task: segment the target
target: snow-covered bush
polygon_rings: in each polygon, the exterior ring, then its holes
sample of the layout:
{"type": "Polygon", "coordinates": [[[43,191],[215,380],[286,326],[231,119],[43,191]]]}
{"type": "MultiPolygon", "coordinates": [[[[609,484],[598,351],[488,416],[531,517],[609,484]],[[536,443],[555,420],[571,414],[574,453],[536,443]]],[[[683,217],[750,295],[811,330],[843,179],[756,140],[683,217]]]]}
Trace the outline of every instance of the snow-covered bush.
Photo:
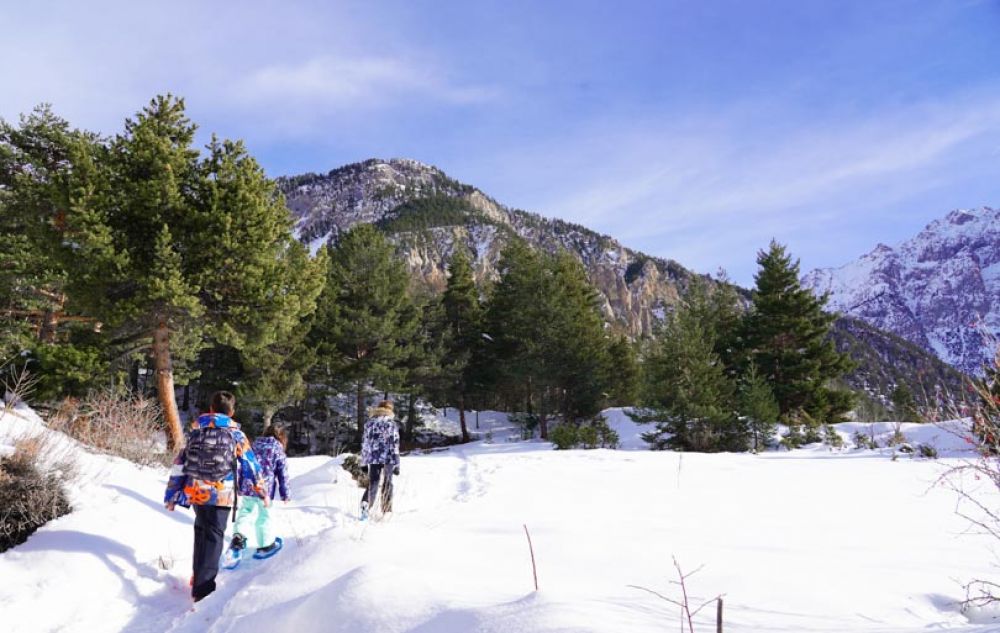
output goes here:
{"type": "Polygon", "coordinates": [[[821,427],[817,424],[808,424],[804,426],[803,444],[811,444],[823,442],[825,440],[825,436],[821,431],[821,427]]]}
{"type": "Polygon", "coordinates": [[[600,447],[614,449],[618,448],[620,441],[620,436],[608,423],[605,417],[601,416],[591,422],[591,427],[596,430],[600,447]]]}
{"type": "Polygon", "coordinates": [[[833,448],[843,448],[844,444],[843,438],[839,434],[832,425],[824,425],[824,443],[833,448]]]}
{"type": "Polygon", "coordinates": [[[534,435],[535,430],[538,428],[540,421],[537,415],[525,413],[517,413],[509,416],[509,419],[521,428],[521,439],[531,439],[534,435]]]}
{"type": "Polygon", "coordinates": [[[106,390],[93,392],[83,399],[67,398],[48,420],[49,427],[64,432],[79,441],[102,452],[122,457],[141,465],[168,465],[173,457],[167,452],[163,439],[160,411],[157,403],[140,395],[126,394],[106,390]]]}
{"type": "Polygon", "coordinates": [[[52,461],[52,442],[43,436],[34,436],[16,440],[13,452],[0,458],[0,553],[26,541],[30,535],[47,522],[68,513],[71,509],[65,491],[65,485],[73,480],[75,470],[71,463],[65,460],[52,461]]]}
{"type": "Polygon", "coordinates": [[[557,450],[565,450],[578,447],[586,449],[605,448],[617,448],[620,441],[618,433],[611,428],[604,416],[599,416],[580,426],[570,423],[563,423],[555,427],[549,434],[549,440],[554,444],[557,450]]]}
{"type": "Polygon", "coordinates": [[[554,444],[557,450],[566,450],[576,447],[580,440],[580,435],[576,425],[569,423],[560,424],[550,431],[548,439],[554,444]]]}
{"type": "Polygon", "coordinates": [[[852,438],[856,449],[877,449],[878,445],[875,439],[874,434],[870,435],[865,434],[859,430],[856,430],[852,438]]]}
{"type": "Polygon", "coordinates": [[[598,447],[600,442],[598,430],[593,426],[584,426],[578,429],[578,433],[579,443],[586,449],[593,449],[598,447]]]}
{"type": "Polygon", "coordinates": [[[788,431],[783,435],[779,445],[789,450],[791,450],[798,448],[805,444],[805,436],[800,425],[796,425],[789,427],[788,431]]]}

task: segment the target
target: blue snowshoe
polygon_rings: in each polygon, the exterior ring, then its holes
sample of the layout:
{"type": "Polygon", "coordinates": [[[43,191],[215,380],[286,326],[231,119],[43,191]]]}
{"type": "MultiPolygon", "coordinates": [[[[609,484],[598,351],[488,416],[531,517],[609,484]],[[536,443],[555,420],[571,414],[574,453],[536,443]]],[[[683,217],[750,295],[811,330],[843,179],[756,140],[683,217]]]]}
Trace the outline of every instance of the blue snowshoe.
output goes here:
{"type": "Polygon", "coordinates": [[[246,541],[242,534],[236,533],[233,537],[230,546],[223,553],[221,565],[223,569],[230,570],[234,569],[239,566],[243,556],[243,552],[246,546],[246,541]]]}
{"type": "Polygon", "coordinates": [[[278,553],[283,548],[283,541],[281,537],[276,537],[274,542],[270,545],[266,547],[257,549],[253,556],[254,559],[266,559],[278,553]]]}

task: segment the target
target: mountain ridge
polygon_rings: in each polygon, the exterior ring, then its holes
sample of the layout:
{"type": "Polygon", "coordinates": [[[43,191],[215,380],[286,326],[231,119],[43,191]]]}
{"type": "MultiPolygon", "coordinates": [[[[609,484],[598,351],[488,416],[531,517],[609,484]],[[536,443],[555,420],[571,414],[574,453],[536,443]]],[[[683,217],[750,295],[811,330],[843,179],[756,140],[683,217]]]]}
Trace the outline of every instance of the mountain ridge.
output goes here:
{"type": "Polygon", "coordinates": [[[829,294],[828,308],[857,318],[917,345],[966,373],[981,373],[983,364],[991,361],[995,352],[994,340],[1000,332],[1000,210],[985,206],[972,209],[957,209],[930,223],[916,235],[893,247],[880,242],[868,253],[837,268],[816,269],[803,276],[803,283],[819,294],[829,294]]]}
{"type": "MultiPolygon", "coordinates": [[[[463,245],[471,253],[476,281],[481,284],[497,279],[496,262],[505,243],[516,235],[549,252],[563,248],[579,256],[602,301],[601,309],[612,329],[635,339],[651,335],[664,316],[682,297],[694,273],[673,260],[655,257],[627,248],[613,238],[579,225],[504,206],[473,186],[456,181],[437,168],[409,159],[372,159],[339,167],[324,174],[306,174],[278,179],[296,221],[296,233],[314,249],[360,222],[378,225],[394,244],[416,279],[436,292],[443,289],[447,279],[446,266],[457,245],[463,245]]],[[[859,366],[845,379],[851,387],[885,403],[894,386],[908,379],[919,401],[929,379],[942,381],[949,390],[959,389],[962,378],[929,353],[907,347],[899,338],[841,317],[832,333],[839,349],[849,353],[859,366]]],[[[735,285],[744,301],[749,301],[750,292],[735,285]]]]}
{"type": "Polygon", "coordinates": [[[446,279],[446,266],[457,243],[465,245],[472,256],[477,283],[496,280],[496,265],[503,247],[514,235],[550,252],[563,248],[579,256],[601,297],[604,316],[618,330],[632,337],[649,336],[664,313],[677,302],[693,273],[673,260],[655,257],[626,247],[616,240],[581,225],[505,206],[475,187],[455,181],[438,168],[410,159],[372,159],[339,167],[325,174],[307,174],[277,179],[296,220],[296,234],[315,248],[360,222],[391,226],[403,205],[419,200],[461,199],[469,217],[478,215],[485,221],[465,222],[453,216],[450,222],[416,228],[400,227],[386,232],[419,280],[435,290],[443,289],[446,279]]]}

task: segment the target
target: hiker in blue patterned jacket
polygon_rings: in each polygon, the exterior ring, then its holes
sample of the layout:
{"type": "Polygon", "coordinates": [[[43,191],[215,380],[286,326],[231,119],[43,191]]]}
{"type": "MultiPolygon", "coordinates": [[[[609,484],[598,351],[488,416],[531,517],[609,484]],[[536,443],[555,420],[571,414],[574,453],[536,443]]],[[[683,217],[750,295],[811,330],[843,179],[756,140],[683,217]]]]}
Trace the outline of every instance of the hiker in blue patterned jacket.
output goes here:
{"type": "Polygon", "coordinates": [[[177,504],[186,507],[193,506],[195,512],[192,589],[192,597],[197,602],[215,590],[220,557],[223,549],[227,519],[231,509],[236,510],[238,490],[237,478],[259,491],[263,496],[266,492],[261,485],[260,470],[248,440],[232,417],[235,409],[235,397],[229,392],[220,391],[212,394],[210,412],[199,417],[188,433],[186,445],[178,454],[172,467],[164,498],[165,507],[172,512],[177,504]]]}
{"type": "Polygon", "coordinates": [[[286,504],[289,499],[286,471],[286,460],[287,432],[271,423],[265,430],[263,434],[254,441],[252,448],[261,468],[264,496],[260,495],[254,486],[246,480],[240,482],[241,503],[235,523],[232,549],[241,550],[247,546],[247,535],[253,534],[256,540],[256,552],[253,557],[257,559],[267,558],[277,553],[283,546],[282,538],[273,535],[267,499],[276,499],[276,493],[280,493],[282,499],[286,504]]]}
{"type": "Polygon", "coordinates": [[[393,402],[384,399],[372,410],[364,428],[360,461],[362,466],[368,465],[369,485],[363,496],[361,506],[361,520],[367,520],[370,501],[375,499],[379,489],[380,479],[383,479],[382,487],[381,506],[382,512],[389,512],[392,508],[392,476],[399,474],[400,457],[399,452],[399,430],[395,421],[393,402]]]}

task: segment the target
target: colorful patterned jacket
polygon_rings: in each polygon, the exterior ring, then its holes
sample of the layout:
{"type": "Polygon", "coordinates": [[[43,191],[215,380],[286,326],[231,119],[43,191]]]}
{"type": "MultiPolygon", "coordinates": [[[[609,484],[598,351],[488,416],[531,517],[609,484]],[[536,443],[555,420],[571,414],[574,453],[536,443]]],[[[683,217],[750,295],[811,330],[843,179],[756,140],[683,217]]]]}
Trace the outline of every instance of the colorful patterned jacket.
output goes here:
{"type": "MultiPolygon", "coordinates": [[[[257,438],[253,444],[252,449],[260,465],[264,488],[271,499],[276,498],[276,493],[280,492],[281,499],[288,501],[289,497],[287,486],[287,464],[285,451],[280,441],[274,437],[266,436],[257,438]]],[[[258,496],[249,481],[241,480],[240,494],[247,496],[258,496]]]]}
{"type": "MultiPolygon", "coordinates": [[[[192,505],[213,505],[223,507],[232,507],[235,500],[235,491],[234,472],[229,472],[221,481],[207,481],[190,477],[184,473],[187,445],[179,451],[173,463],[164,496],[164,503],[173,503],[185,507],[192,505]]],[[[265,493],[259,465],[248,440],[235,421],[225,414],[203,414],[191,426],[187,435],[199,428],[230,428],[236,443],[235,455],[240,482],[248,482],[251,490],[256,491],[261,498],[265,493]]]]}
{"type": "Polygon", "coordinates": [[[363,433],[361,457],[361,465],[378,464],[388,464],[394,466],[400,464],[399,451],[399,430],[392,413],[384,409],[373,409],[374,416],[367,421],[363,433]]]}

